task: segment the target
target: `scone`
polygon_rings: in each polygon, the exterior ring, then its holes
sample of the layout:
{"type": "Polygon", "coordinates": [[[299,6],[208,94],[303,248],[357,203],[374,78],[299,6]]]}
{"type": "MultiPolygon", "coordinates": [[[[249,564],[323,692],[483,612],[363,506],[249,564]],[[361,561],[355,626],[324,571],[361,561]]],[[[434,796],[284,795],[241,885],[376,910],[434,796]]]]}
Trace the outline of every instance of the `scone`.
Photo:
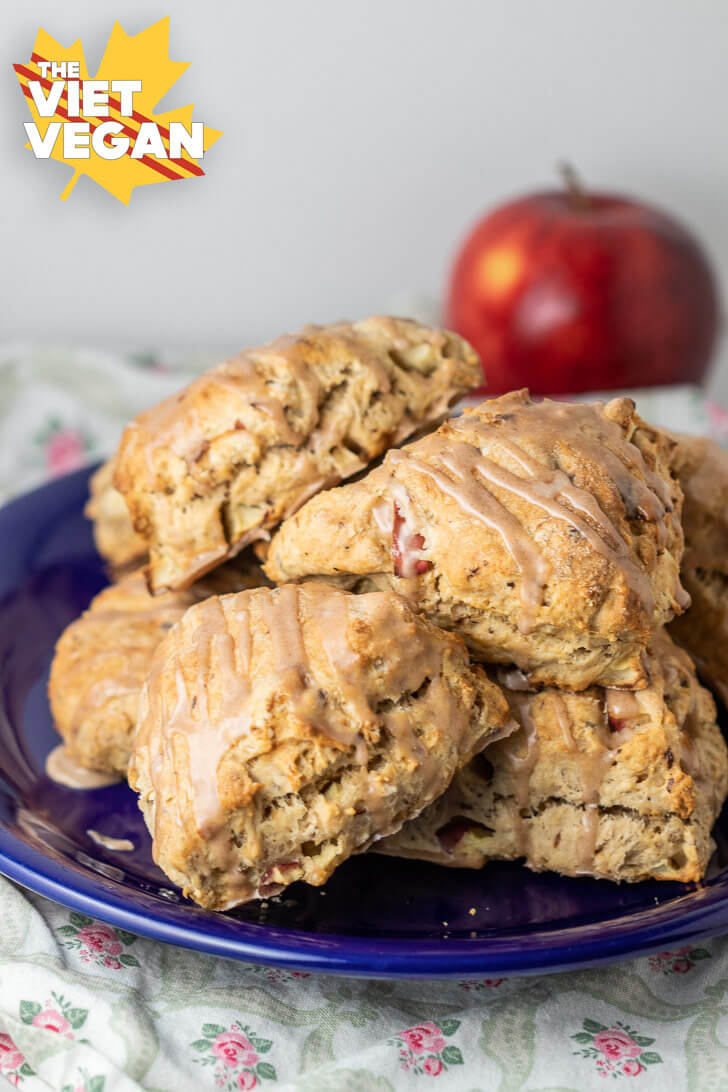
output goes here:
{"type": "Polygon", "coordinates": [[[674,639],[691,653],[703,681],[728,705],[728,452],[710,439],[674,434],[676,445],[671,459],[684,493],[683,526],[685,536],[685,551],[681,572],[682,580],[692,599],[691,609],[671,624],[670,629],[674,639]]]}
{"type": "MultiPolygon", "coordinates": [[[[620,881],[661,880],[698,881],[703,875],[711,853],[710,832],[728,790],[728,757],[710,694],[697,683],[692,661],[661,632],[652,643],[649,687],[637,692],[595,689],[576,694],[548,688],[540,692],[506,691],[519,728],[510,738],[489,747],[456,775],[448,792],[417,819],[377,847],[381,852],[477,869],[490,859],[522,858],[535,871],[551,870],[568,875],[590,875],[620,881]]],[[[503,673],[512,685],[524,684],[517,674],[503,673]]]]}
{"type": "Polygon", "coordinates": [[[384,463],[356,482],[317,495],[281,526],[270,546],[265,570],[275,582],[317,578],[358,590],[389,586],[407,596],[432,622],[463,635],[476,660],[517,665],[533,682],[579,690],[595,684],[633,688],[647,685],[643,651],[652,633],[688,603],[678,578],[683,542],[680,522],[681,492],[667,465],[672,441],[642,422],[628,397],[591,405],[532,400],[524,390],[491,400],[443,424],[436,432],[386,456],[384,463]]]}
{"type": "Polygon", "coordinates": [[[316,492],[354,474],[387,449],[442,418],[450,405],[482,379],[476,353],[458,336],[404,319],[376,317],[357,322],[306,328],[298,335],[280,338],[261,348],[251,349],[205,373],[178,394],[137,417],[125,430],[117,456],[115,484],[125,497],[136,528],[149,544],[148,580],[153,592],[185,586],[256,539],[268,539],[270,530],[316,492]]]}
{"type": "Polygon", "coordinates": [[[189,609],[158,648],[139,706],[140,724],[129,769],[130,784],[140,793],[140,805],[153,838],[153,859],[186,894],[204,907],[226,909],[256,897],[276,894],[295,879],[320,886],[343,860],[400,827],[444,791],[456,770],[488,741],[514,729],[505,697],[480,667],[471,667],[465,643],[422,620],[392,591],[353,596],[319,583],[212,598],[189,609]]]}
{"type": "Polygon", "coordinates": [[[49,680],[49,699],[56,729],[63,738],[69,755],[81,765],[87,768],[125,776],[136,726],[137,706],[142,685],[148,672],[151,656],[165,634],[191,605],[210,595],[252,587],[267,583],[258,565],[246,556],[220,568],[187,590],[154,598],[149,594],[142,572],[133,573],[101,591],[82,615],[68,626],[57,642],[49,680]]]}
{"type": "Polygon", "coordinates": [[[124,497],[114,488],[113,479],[116,461],[109,459],[89,479],[90,497],[83,512],[93,523],[94,540],[99,554],[108,562],[113,573],[140,563],[146,557],[147,549],[145,540],[136,533],[124,497]]]}

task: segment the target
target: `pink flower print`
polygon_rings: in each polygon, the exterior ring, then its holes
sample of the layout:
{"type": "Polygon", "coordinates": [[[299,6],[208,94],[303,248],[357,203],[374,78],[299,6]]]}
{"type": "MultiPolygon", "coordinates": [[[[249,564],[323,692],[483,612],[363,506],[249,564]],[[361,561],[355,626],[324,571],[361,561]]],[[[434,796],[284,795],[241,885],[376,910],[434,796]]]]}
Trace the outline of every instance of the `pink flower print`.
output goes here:
{"type": "Polygon", "coordinates": [[[635,1042],[629,1034],[619,1028],[612,1028],[594,1035],[594,1047],[611,1060],[618,1060],[622,1058],[634,1058],[642,1052],[642,1048],[635,1042]]]}
{"type": "Polygon", "coordinates": [[[249,1040],[244,1034],[234,1031],[228,1031],[218,1035],[212,1044],[212,1052],[227,1066],[234,1068],[241,1065],[253,1066],[259,1061],[258,1056],[249,1040]]]}
{"type": "Polygon", "coordinates": [[[698,962],[712,957],[707,949],[693,947],[689,944],[672,951],[665,951],[649,957],[648,962],[651,968],[666,975],[674,973],[685,974],[692,970],[698,962]]]}
{"type": "Polygon", "coordinates": [[[45,455],[46,463],[49,473],[54,476],[62,474],[78,468],[82,465],[84,451],[83,438],[77,429],[71,428],[66,428],[54,433],[47,441],[45,449],[45,455]]]}
{"type": "Polygon", "coordinates": [[[261,1061],[260,1056],[268,1053],[274,1045],[271,1039],[258,1038],[255,1030],[235,1020],[228,1028],[214,1023],[204,1023],[201,1028],[202,1036],[189,1045],[202,1056],[193,1060],[204,1066],[214,1065],[213,1074],[215,1085],[226,1092],[246,1092],[259,1086],[270,1080],[277,1081],[276,1069],[267,1061],[261,1061]]]}
{"type": "Polygon", "coordinates": [[[438,1076],[443,1070],[443,1063],[439,1058],[433,1057],[429,1057],[424,1060],[423,1067],[424,1072],[431,1076],[438,1076]]]}
{"type": "Polygon", "coordinates": [[[83,946],[95,952],[107,954],[111,956],[117,956],[123,951],[123,947],[115,931],[110,927],[101,923],[96,923],[85,926],[78,931],[78,938],[83,946]]]}
{"type": "Polygon", "coordinates": [[[111,969],[117,970],[121,969],[122,965],[120,961],[115,957],[111,956],[107,956],[103,958],[103,965],[111,969]]]}
{"type": "Polygon", "coordinates": [[[400,1033],[400,1037],[413,1054],[426,1053],[438,1053],[445,1047],[446,1043],[439,1027],[430,1021],[425,1023],[405,1030],[400,1033]]]}
{"type": "Polygon", "coordinates": [[[483,989],[498,988],[505,980],[502,978],[488,978],[484,979],[466,980],[459,982],[461,989],[468,991],[474,990],[478,991],[483,989]]]}
{"type": "Polygon", "coordinates": [[[684,958],[680,958],[672,961],[672,971],[678,973],[686,973],[693,967],[690,961],[684,958]]]}
{"type": "Polygon", "coordinates": [[[47,1008],[40,1011],[32,1020],[32,1025],[38,1027],[55,1032],[68,1038],[73,1038],[71,1026],[62,1014],[55,1009],[51,1008],[47,1008]]]}
{"type": "Polygon", "coordinates": [[[2,1033],[0,1036],[0,1070],[12,1070],[17,1068],[22,1065],[25,1059],[23,1054],[8,1034],[2,1033]]]}
{"type": "Polygon", "coordinates": [[[592,1019],[588,1018],[583,1021],[582,1028],[570,1037],[582,1046],[573,1052],[595,1062],[596,1070],[602,1077],[637,1076],[647,1068],[663,1062],[660,1054],[649,1048],[654,1044],[655,1040],[620,1022],[608,1028],[592,1019]]]}

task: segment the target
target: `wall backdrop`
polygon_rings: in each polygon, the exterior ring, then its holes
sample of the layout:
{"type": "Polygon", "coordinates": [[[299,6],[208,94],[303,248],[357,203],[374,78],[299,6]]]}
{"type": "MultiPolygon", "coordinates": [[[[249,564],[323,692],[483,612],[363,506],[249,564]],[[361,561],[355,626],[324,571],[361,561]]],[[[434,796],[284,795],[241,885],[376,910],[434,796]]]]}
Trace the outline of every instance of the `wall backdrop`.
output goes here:
{"type": "MultiPolygon", "coordinates": [[[[339,0],[207,0],[171,0],[160,8],[145,1],[36,0],[19,6],[2,0],[0,135],[1,339],[120,347],[143,344],[226,351],[300,325],[438,300],[456,243],[476,215],[503,196],[552,183],[554,163],[567,156],[591,185],[637,193],[676,212],[704,238],[724,287],[728,278],[728,38],[723,0],[573,0],[373,0],[343,3],[339,0]],[[170,13],[172,58],[192,64],[165,101],[167,107],[195,102],[197,118],[225,133],[209,153],[204,180],[139,188],[128,209],[83,177],[66,203],[58,200],[68,169],[51,161],[39,162],[23,149],[26,109],[10,63],[28,58],[39,24],[65,45],[82,36],[90,71],[94,73],[115,18],[133,34],[170,13]]],[[[728,404],[728,368],[717,367],[712,386],[728,404]]]]}

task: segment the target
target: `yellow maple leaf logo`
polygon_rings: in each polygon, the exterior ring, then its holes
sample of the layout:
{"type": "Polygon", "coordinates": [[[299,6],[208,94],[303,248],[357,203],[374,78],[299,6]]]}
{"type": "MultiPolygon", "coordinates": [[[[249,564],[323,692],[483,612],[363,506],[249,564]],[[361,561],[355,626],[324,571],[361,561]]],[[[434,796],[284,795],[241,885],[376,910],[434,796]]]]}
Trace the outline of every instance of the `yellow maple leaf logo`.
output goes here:
{"type": "MultiPolygon", "coordinates": [[[[29,84],[37,80],[46,96],[51,92],[52,81],[40,66],[46,62],[79,62],[79,81],[89,80],[81,39],[65,49],[41,28],[36,38],[30,63],[13,65],[40,137],[45,138],[49,125],[70,121],[88,121],[91,135],[103,121],[112,120],[121,123],[121,132],[130,140],[126,153],[114,159],[102,158],[90,145],[88,159],[64,157],[64,140],[56,139],[49,157],[73,165],[74,172],[60,196],[65,201],[81,174],[85,174],[128,206],[134,187],[203,176],[204,172],[197,161],[183,148],[175,159],[146,154],[134,159],[132,151],[141,127],[154,122],[168,157],[170,153],[170,123],[179,122],[187,128],[191,125],[194,104],[158,114],[153,109],[190,65],[184,62],[174,62],[169,59],[169,16],[134,36],[127,35],[118,22],[114,24],[95,79],[112,81],[125,80],[141,80],[141,90],[133,95],[133,111],[130,117],[121,113],[121,97],[112,93],[108,94],[108,117],[84,117],[83,113],[69,113],[68,87],[64,89],[53,116],[43,117],[39,112],[29,84]]],[[[223,133],[204,125],[202,143],[205,152],[223,133]]]]}

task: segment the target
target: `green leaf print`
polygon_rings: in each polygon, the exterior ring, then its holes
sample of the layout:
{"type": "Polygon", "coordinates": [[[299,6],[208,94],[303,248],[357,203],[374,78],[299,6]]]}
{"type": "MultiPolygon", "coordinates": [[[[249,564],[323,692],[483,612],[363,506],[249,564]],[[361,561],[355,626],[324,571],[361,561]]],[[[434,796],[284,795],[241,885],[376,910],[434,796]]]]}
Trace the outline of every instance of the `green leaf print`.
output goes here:
{"type": "Polygon", "coordinates": [[[585,1030],[594,1034],[607,1030],[606,1026],[593,1020],[585,1019],[583,1022],[583,1027],[585,1030]]]}
{"type": "Polygon", "coordinates": [[[202,1038],[195,1041],[191,1044],[192,1048],[200,1052],[207,1052],[211,1047],[211,1040],[202,1038]]]}
{"type": "Polygon", "coordinates": [[[138,960],[134,956],[127,953],[122,953],[119,957],[120,962],[125,966],[130,967],[139,967],[140,965],[138,960]]]}
{"type": "Polygon", "coordinates": [[[262,1079],[276,1080],[277,1076],[275,1068],[270,1063],[264,1062],[260,1062],[255,1068],[255,1073],[262,1079]]]}
{"type": "Polygon", "coordinates": [[[632,1037],[637,1044],[643,1047],[651,1045],[656,1041],[653,1037],[649,1037],[633,1034],[632,1037]]]}
{"type": "Polygon", "coordinates": [[[84,1024],[88,1015],[88,1010],[77,1008],[70,1008],[65,1015],[74,1030],[81,1028],[84,1024]]]}
{"type": "Polygon", "coordinates": [[[39,1014],[41,1010],[41,1006],[39,1003],[28,1001],[21,1001],[19,1009],[20,1018],[24,1024],[31,1024],[35,1016],[39,1014]]]}
{"type": "Polygon", "coordinates": [[[93,924],[93,919],[81,913],[74,911],[72,911],[69,916],[69,921],[79,929],[93,924]]]}
{"type": "Polygon", "coordinates": [[[202,1031],[203,1035],[213,1039],[219,1035],[224,1033],[228,1030],[225,1026],[209,1023],[203,1024],[202,1031]]]}
{"type": "Polygon", "coordinates": [[[266,1039],[262,1039],[251,1037],[251,1042],[259,1054],[260,1053],[267,1053],[271,1049],[273,1044],[272,1040],[266,1039]]]}
{"type": "Polygon", "coordinates": [[[639,1056],[639,1061],[646,1065],[661,1063],[663,1061],[659,1053],[650,1051],[646,1052],[642,1052],[639,1056]]]}
{"type": "Polygon", "coordinates": [[[453,1045],[448,1045],[441,1051],[441,1059],[448,1065],[458,1065],[463,1064],[463,1057],[459,1048],[453,1045]]]}
{"type": "Polygon", "coordinates": [[[444,1019],[439,1025],[443,1035],[447,1037],[451,1036],[456,1032],[460,1025],[460,1021],[453,1019],[444,1019]]]}
{"type": "Polygon", "coordinates": [[[584,1044],[593,1042],[593,1035],[589,1033],[585,1032],[579,1032],[572,1035],[571,1038],[576,1041],[584,1044]]]}

